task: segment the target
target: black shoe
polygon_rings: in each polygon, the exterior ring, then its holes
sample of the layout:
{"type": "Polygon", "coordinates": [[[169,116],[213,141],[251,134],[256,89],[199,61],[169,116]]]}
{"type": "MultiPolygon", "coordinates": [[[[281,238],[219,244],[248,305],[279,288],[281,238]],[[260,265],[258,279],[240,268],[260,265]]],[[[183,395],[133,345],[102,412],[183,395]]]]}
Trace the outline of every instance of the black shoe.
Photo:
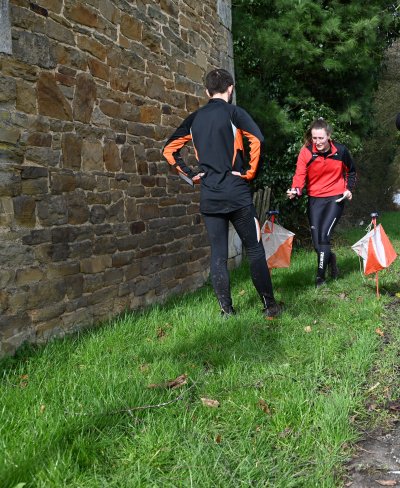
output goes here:
{"type": "Polygon", "coordinates": [[[271,320],[274,318],[278,317],[282,312],[282,308],[278,303],[274,302],[268,306],[263,309],[264,316],[267,320],[271,320]]]}
{"type": "Polygon", "coordinates": [[[315,283],[316,288],[318,288],[325,285],[326,283],[325,279],[321,277],[317,277],[315,283]]]}
{"type": "Polygon", "coordinates": [[[236,315],[236,311],[232,308],[234,307],[227,307],[224,309],[225,308],[221,308],[221,317],[226,318],[226,319],[231,317],[235,315],[236,315]]]}
{"type": "Polygon", "coordinates": [[[330,275],[333,279],[337,279],[339,276],[339,270],[337,266],[336,255],[333,253],[331,253],[330,262],[329,260],[330,275]]]}

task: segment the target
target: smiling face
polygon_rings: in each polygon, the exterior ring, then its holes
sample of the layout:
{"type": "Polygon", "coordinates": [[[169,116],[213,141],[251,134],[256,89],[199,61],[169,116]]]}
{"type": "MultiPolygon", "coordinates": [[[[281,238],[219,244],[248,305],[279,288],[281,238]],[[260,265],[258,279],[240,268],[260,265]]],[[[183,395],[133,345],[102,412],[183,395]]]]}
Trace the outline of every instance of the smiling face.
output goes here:
{"type": "Polygon", "coordinates": [[[311,130],[312,140],[316,147],[319,152],[324,152],[329,150],[330,146],[330,133],[327,133],[326,129],[313,129],[311,130]]]}

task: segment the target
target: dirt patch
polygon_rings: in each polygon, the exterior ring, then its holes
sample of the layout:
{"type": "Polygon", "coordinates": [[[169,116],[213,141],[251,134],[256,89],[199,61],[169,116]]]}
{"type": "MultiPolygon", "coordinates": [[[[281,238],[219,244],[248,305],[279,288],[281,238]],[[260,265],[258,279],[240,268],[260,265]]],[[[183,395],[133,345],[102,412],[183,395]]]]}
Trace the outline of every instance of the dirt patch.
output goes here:
{"type": "MultiPolygon", "coordinates": [[[[384,430],[371,432],[365,435],[363,440],[356,447],[356,454],[347,467],[347,476],[343,486],[354,488],[377,488],[380,486],[391,486],[400,487],[400,400],[389,401],[381,407],[388,411],[392,420],[390,426],[385,426],[384,430]]],[[[400,315],[400,300],[396,298],[385,307],[387,312],[390,312],[391,319],[388,320],[388,325],[398,326],[397,320],[400,315]]],[[[387,340],[382,343],[387,344],[387,340]]]]}
{"type": "Polygon", "coordinates": [[[357,488],[376,488],[380,486],[396,486],[400,487],[400,424],[396,423],[391,431],[384,433],[372,433],[364,440],[357,445],[357,454],[348,467],[349,473],[348,478],[348,482],[344,482],[346,487],[357,488]]]}

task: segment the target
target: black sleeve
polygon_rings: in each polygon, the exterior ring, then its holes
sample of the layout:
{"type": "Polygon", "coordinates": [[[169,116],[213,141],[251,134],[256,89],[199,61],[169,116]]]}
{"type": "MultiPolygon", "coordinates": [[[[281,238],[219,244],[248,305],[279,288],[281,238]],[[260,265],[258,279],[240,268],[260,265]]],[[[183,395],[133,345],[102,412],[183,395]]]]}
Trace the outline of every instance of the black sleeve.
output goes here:
{"type": "Polygon", "coordinates": [[[347,185],[347,189],[351,191],[353,190],[356,182],[356,170],[353,159],[352,158],[347,148],[345,146],[343,156],[343,160],[342,160],[345,167],[345,177],[347,185]]]}

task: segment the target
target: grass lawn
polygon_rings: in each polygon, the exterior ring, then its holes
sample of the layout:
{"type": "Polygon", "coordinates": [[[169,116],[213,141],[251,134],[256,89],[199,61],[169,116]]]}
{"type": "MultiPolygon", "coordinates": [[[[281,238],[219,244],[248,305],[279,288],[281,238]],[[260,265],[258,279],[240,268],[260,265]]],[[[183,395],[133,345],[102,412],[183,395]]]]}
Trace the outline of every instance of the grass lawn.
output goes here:
{"type": "MultiPolygon", "coordinates": [[[[290,269],[272,270],[272,276],[277,298],[285,303],[285,311],[280,319],[265,322],[261,313],[261,304],[252,286],[246,265],[232,273],[233,296],[238,315],[227,320],[220,318],[217,303],[210,286],[138,313],[131,313],[105,326],[39,347],[23,349],[16,357],[1,361],[0,418],[0,487],[7,488],[175,487],[233,487],[343,487],[344,464],[351,454],[352,446],[373,415],[385,418],[384,404],[399,397],[398,375],[400,347],[399,310],[390,306],[399,290],[400,259],[380,274],[381,300],[375,297],[375,281],[361,275],[358,258],[349,246],[365,233],[362,228],[337,235],[336,248],[342,278],[319,289],[314,288],[316,257],[312,251],[295,251],[290,269]],[[185,383],[169,389],[165,382],[187,374],[185,383]],[[219,407],[205,405],[206,399],[219,401],[219,407]]],[[[384,215],[382,222],[396,249],[400,252],[400,213],[384,215]]]]}

